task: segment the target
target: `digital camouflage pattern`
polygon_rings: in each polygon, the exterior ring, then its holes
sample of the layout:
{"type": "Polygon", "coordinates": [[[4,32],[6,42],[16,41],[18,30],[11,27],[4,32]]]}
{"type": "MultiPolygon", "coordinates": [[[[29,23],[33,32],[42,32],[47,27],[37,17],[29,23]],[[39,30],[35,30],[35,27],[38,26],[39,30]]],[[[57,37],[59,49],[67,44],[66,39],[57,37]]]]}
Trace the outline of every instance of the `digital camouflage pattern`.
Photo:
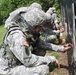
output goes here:
{"type": "Polygon", "coordinates": [[[3,75],[47,75],[49,71],[48,63],[49,65],[50,61],[52,63],[56,61],[56,58],[53,56],[40,56],[41,55],[40,52],[41,54],[40,50],[41,52],[40,48],[45,54],[46,49],[51,49],[57,51],[64,51],[64,47],[62,46],[58,46],[53,44],[47,43],[39,39],[39,35],[41,34],[33,33],[31,28],[31,31],[29,27],[33,28],[33,26],[42,25],[44,25],[45,22],[47,17],[44,12],[41,9],[35,8],[27,12],[23,13],[19,13],[14,19],[10,15],[8,19],[8,21],[7,19],[5,23],[8,23],[6,24],[5,25],[6,29],[7,27],[7,32],[4,39],[3,43],[0,49],[0,74],[3,75]],[[29,46],[29,47],[24,46],[23,42],[26,40],[28,42],[29,46]],[[32,53],[32,52],[37,49],[39,53],[40,54],[37,54],[37,52],[33,54],[32,53]],[[40,55],[38,56],[36,55],[40,55]]]}

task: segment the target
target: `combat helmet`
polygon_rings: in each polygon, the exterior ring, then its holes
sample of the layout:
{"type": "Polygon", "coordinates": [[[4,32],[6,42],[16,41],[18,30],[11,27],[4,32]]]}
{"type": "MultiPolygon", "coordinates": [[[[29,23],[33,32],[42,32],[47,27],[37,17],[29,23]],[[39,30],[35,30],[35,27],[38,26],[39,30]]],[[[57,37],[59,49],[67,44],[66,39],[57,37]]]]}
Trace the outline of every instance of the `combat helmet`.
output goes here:
{"type": "Polygon", "coordinates": [[[51,15],[49,13],[45,13],[46,17],[46,21],[52,20],[51,19],[51,15]]]}
{"type": "Polygon", "coordinates": [[[49,13],[51,16],[53,13],[53,11],[51,10],[47,10],[46,14],[47,13],[49,13]]]}
{"type": "Polygon", "coordinates": [[[56,12],[56,8],[54,7],[52,7],[52,11],[55,12],[56,12]]]}
{"type": "Polygon", "coordinates": [[[42,9],[42,6],[38,3],[35,2],[31,4],[30,7],[35,7],[39,9],[42,9]]]}

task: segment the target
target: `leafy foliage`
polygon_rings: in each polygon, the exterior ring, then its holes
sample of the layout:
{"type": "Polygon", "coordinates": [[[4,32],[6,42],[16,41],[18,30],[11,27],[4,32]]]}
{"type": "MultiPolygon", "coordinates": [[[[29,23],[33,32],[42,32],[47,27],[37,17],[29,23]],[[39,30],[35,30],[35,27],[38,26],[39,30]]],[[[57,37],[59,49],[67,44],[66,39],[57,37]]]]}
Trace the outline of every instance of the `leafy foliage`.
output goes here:
{"type": "Polygon", "coordinates": [[[9,15],[10,12],[20,7],[27,6],[29,6],[31,3],[36,2],[40,3],[42,6],[44,11],[48,10],[48,8],[53,6],[56,7],[57,13],[58,14],[60,14],[60,4],[61,0],[0,0],[0,24],[3,23],[4,23],[4,22],[9,15]]]}

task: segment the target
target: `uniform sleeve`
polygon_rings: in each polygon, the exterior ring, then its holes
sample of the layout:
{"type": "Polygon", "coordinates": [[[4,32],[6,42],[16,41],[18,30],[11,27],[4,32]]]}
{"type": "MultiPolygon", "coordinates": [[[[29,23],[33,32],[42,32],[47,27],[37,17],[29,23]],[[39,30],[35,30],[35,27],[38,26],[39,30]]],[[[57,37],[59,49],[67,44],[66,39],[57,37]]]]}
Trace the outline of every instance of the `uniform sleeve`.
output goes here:
{"type": "Polygon", "coordinates": [[[56,30],[48,29],[43,31],[44,34],[55,35],[55,34],[58,35],[60,33],[59,30],[56,30]]]}
{"type": "Polygon", "coordinates": [[[58,35],[60,33],[59,30],[52,30],[52,33],[58,35]]]}
{"type": "Polygon", "coordinates": [[[38,56],[32,54],[30,48],[26,48],[22,43],[26,38],[24,36],[21,32],[14,32],[7,37],[8,43],[10,47],[10,49],[16,58],[22,63],[26,66],[37,66],[43,64],[49,64],[51,62],[55,62],[56,60],[57,59],[53,56],[48,56],[44,57],[38,56]]]}
{"type": "Polygon", "coordinates": [[[56,60],[57,59],[53,56],[43,56],[45,57],[41,56],[37,56],[33,54],[32,53],[32,57],[30,61],[33,67],[34,66],[39,66],[37,65],[47,64],[48,65],[50,63],[54,63],[56,60]],[[35,60],[36,60],[36,61],[35,62],[35,60]],[[34,62],[34,63],[33,64],[33,62],[34,62]]]}
{"type": "Polygon", "coordinates": [[[26,59],[30,59],[31,55],[31,50],[30,52],[29,48],[25,47],[23,44],[23,43],[26,39],[26,35],[25,37],[24,35],[21,31],[18,30],[14,31],[10,34],[9,35],[7,38],[8,44],[10,48],[10,49],[16,58],[20,61],[22,61],[20,62],[24,64],[25,60],[26,59]]]}
{"type": "Polygon", "coordinates": [[[55,51],[59,51],[63,52],[64,50],[64,46],[60,45],[50,44],[52,48],[51,49],[55,51]]]}
{"type": "Polygon", "coordinates": [[[38,44],[39,48],[41,48],[45,50],[50,50],[59,51],[63,52],[64,50],[64,46],[60,45],[56,45],[51,43],[48,43],[40,39],[39,40],[38,44]]]}

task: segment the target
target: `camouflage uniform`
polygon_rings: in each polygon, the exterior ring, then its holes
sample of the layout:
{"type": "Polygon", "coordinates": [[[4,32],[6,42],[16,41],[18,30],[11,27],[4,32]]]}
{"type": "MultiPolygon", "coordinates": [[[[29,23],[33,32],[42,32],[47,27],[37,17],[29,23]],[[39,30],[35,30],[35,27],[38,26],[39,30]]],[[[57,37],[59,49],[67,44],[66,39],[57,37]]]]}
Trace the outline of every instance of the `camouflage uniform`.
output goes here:
{"type": "Polygon", "coordinates": [[[35,33],[36,32],[32,29],[30,29],[34,27],[33,26],[39,25],[43,25],[43,24],[46,20],[46,16],[44,12],[40,9],[40,10],[36,8],[35,8],[33,9],[32,9],[26,13],[22,13],[17,15],[14,19],[10,20],[8,20],[12,18],[8,17],[10,18],[5,22],[7,23],[5,27],[8,29],[8,30],[5,37],[2,45],[0,49],[0,74],[5,75],[47,75],[49,71],[48,65],[51,61],[51,63],[56,61],[56,58],[53,56],[38,56],[31,53],[33,49],[36,49],[37,48],[40,53],[40,48],[45,50],[48,49],[52,49],[56,51],[61,50],[59,51],[64,51],[64,47],[62,46],[58,46],[51,44],[45,42],[39,39],[39,34],[35,33]],[[29,47],[27,47],[23,45],[23,41],[25,41],[25,40],[29,43],[29,47]],[[6,22],[8,21],[9,23],[6,22]]]}
{"type": "Polygon", "coordinates": [[[49,43],[54,43],[55,39],[56,41],[57,35],[61,34],[60,33],[59,30],[53,30],[49,28],[48,28],[44,30],[42,30],[41,34],[44,38],[44,42],[45,41],[49,43]]]}
{"type": "Polygon", "coordinates": [[[55,8],[54,7],[50,7],[47,11],[46,13],[49,13],[51,16],[51,21],[50,21],[44,25],[48,28],[47,29],[42,31],[42,35],[43,35],[45,41],[51,43],[53,43],[55,39],[56,40],[59,36],[60,34],[59,29],[58,31],[55,27],[55,24],[58,23],[57,16],[57,14],[55,12],[55,8]]]}

